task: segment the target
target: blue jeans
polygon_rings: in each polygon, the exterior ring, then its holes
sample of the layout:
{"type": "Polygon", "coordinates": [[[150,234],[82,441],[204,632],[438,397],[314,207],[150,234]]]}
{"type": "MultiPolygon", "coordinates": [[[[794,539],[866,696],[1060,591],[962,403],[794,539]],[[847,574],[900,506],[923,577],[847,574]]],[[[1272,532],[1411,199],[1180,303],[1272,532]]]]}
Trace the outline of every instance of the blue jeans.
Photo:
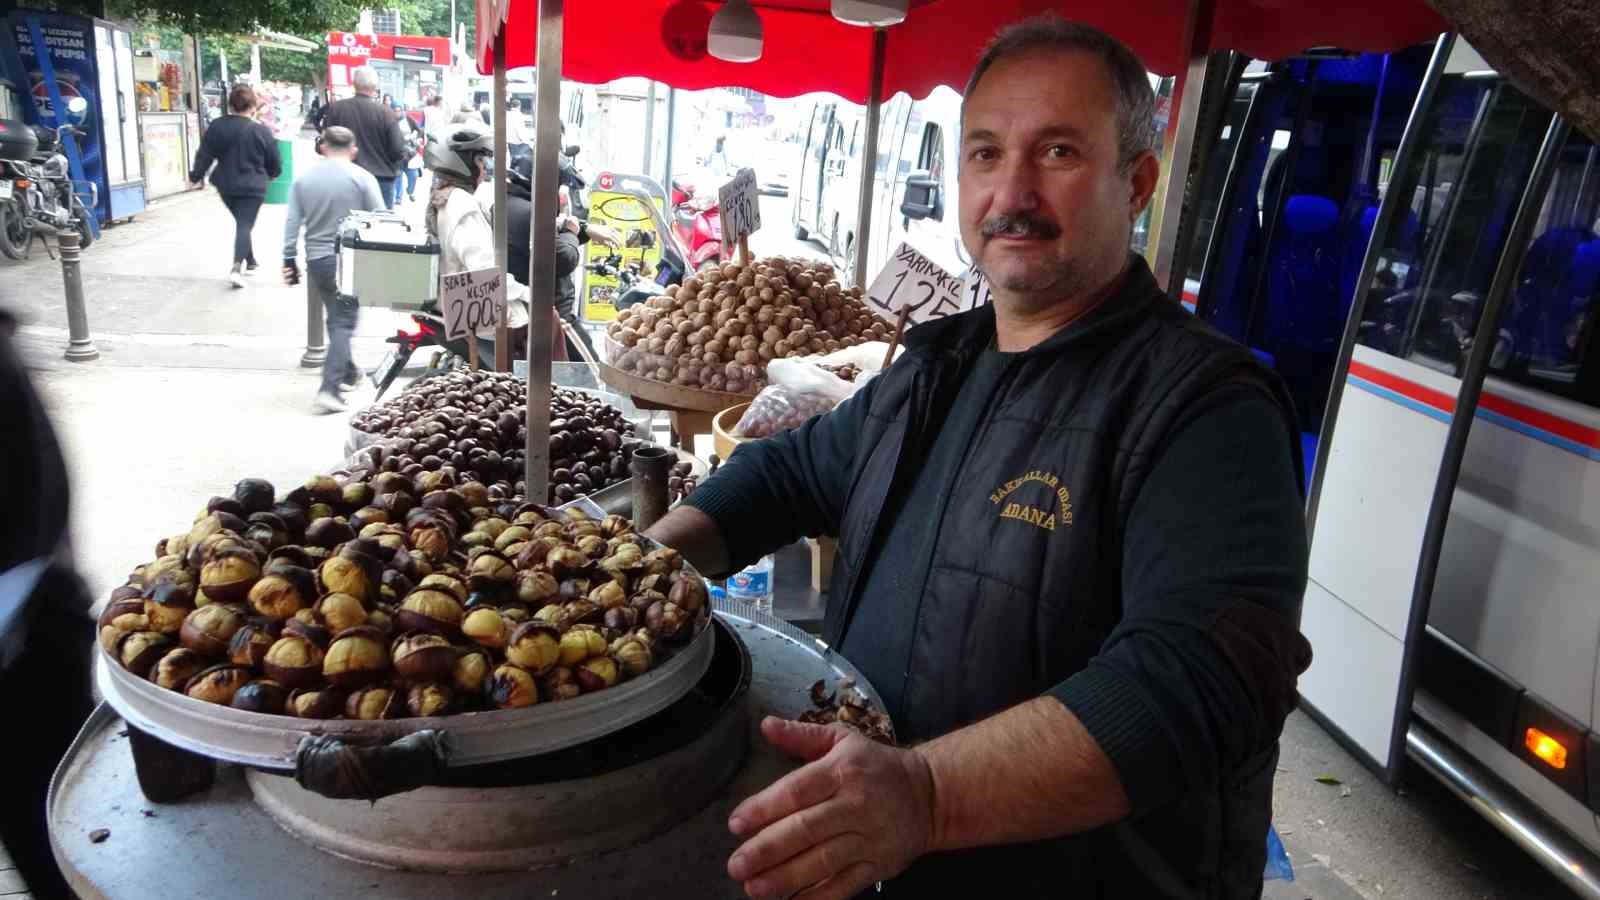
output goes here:
{"type": "Polygon", "coordinates": [[[396,194],[395,190],[397,179],[396,175],[388,177],[376,177],[380,191],[380,195],[383,199],[387,209],[393,209],[396,201],[396,194]]]}
{"type": "MultiPolygon", "coordinates": [[[[420,174],[420,169],[408,168],[404,170],[405,194],[408,199],[414,199],[415,186],[420,174]]],[[[399,180],[397,179],[395,195],[397,204],[400,196],[400,187],[399,180]]]]}
{"type": "Polygon", "coordinates": [[[337,394],[341,382],[359,377],[362,373],[352,360],[351,339],[358,320],[358,304],[354,298],[339,295],[336,280],[337,258],[331,256],[307,261],[307,285],[311,298],[320,300],[326,312],[327,353],[322,372],[321,391],[337,394]]]}

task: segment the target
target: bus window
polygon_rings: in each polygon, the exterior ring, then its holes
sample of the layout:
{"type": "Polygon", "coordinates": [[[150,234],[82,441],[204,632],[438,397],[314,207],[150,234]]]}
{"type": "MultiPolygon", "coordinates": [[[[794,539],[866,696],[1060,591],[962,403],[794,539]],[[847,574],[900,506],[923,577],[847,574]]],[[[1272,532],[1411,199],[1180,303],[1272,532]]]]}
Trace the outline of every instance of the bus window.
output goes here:
{"type": "Polygon", "coordinates": [[[1574,129],[1560,155],[1552,185],[1545,198],[1533,238],[1524,255],[1519,274],[1502,315],[1489,365],[1494,375],[1600,407],[1600,371],[1591,351],[1597,305],[1600,301],[1600,209],[1600,191],[1596,190],[1597,145],[1574,129]]]}
{"type": "Polygon", "coordinates": [[[1362,315],[1360,340],[1367,345],[1453,375],[1464,362],[1518,202],[1549,121],[1550,113],[1509,85],[1447,78],[1412,172],[1399,174],[1397,183],[1411,190],[1413,204],[1406,215],[1398,216],[1385,237],[1384,254],[1362,315]],[[1443,198],[1429,196],[1448,183],[1443,198]],[[1470,120],[1463,123],[1467,108],[1473,109],[1470,120]]]}
{"type": "Polygon", "coordinates": [[[1228,173],[1232,165],[1236,144],[1244,126],[1245,117],[1259,84],[1254,82],[1242,82],[1234,96],[1221,132],[1208,158],[1196,198],[1199,205],[1196,216],[1196,224],[1187,268],[1184,301],[1193,304],[1197,298],[1199,284],[1203,277],[1206,260],[1205,250],[1209,244],[1216,223],[1228,173]]]}

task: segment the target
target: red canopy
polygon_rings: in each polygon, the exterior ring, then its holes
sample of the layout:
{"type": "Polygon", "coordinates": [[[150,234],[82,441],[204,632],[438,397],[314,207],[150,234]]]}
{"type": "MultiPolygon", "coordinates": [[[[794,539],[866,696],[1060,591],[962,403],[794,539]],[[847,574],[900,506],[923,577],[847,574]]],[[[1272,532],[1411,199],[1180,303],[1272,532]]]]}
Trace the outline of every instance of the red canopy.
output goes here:
{"type": "MultiPolygon", "coordinates": [[[[709,56],[705,48],[708,23],[720,4],[714,0],[567,0],[564,24],[564,77],[597,84],[625,76],[645,76],[685,90],[740,85],[780,98],[824,90],[862,104],[869,95],[872,31],[833,20],[827,0],[751,0],[763,20],[765,41],[761,60],[747,64],[728,63],[709,56]]],[[[985,42],[1003,25],[1052,10],[1104,29],[1128,43],[1156,74],[1177,74],[1186,64],[1183,34],[1187,0],[914,0],[906,21],[887,30],[884,97],[903,91],[919,99],[941,84],[961,90],[985,42]]],[[[1431,38],[1448,26],[1423,0],[1343,0],[1337,3],[1300,0],[1217,0],[1207,48],[1239,50],[1255,58],[1277,58],[1319,45],[1362,51],[1388,51],[1431,38]]],[[[537,0],[499,0],[510,5],[506,23],[508,67],[532,66],[536,63],[537,0]]],[[[493,0],[478,0],[478,59],[480,72],[492,72],[493,0]]]]}

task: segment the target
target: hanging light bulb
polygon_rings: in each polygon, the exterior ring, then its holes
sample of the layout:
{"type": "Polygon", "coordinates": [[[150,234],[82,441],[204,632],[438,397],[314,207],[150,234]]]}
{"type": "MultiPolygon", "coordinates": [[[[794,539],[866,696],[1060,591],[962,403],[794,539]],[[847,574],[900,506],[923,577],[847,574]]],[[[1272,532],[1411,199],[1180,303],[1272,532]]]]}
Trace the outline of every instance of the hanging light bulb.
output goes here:
{"type": "Polygon", "coordinates": [[[900,23],[906,18],[910,0],[832,0],[831,5],[832,13],[835,18],[848,24],[875,27],[884,27],[900,23]]]}
{"type": "Polygon", "coordinates": [[[758,60],[762,54],[763,44],[763,25],[758,15],[747,0],[728,0],[712,18],[709,28],[707,50],[713,56],[724,61],[744,63],[758,60]]]}

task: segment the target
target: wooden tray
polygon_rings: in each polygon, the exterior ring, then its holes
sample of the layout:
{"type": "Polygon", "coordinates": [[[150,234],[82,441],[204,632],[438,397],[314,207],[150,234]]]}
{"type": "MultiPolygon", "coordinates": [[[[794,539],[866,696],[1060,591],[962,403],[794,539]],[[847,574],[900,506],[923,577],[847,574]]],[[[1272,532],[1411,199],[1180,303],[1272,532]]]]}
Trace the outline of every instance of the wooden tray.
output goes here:
{"type": "Polygon", "coordinates": [[[686,410],[716,413],[740,403],[748,403],[754,395],[712,391],[669,384],[628,373],[601,361],[598,366],[602,380],[612,388],[635,399],[657,404],[663,409],[686,410]]]}

